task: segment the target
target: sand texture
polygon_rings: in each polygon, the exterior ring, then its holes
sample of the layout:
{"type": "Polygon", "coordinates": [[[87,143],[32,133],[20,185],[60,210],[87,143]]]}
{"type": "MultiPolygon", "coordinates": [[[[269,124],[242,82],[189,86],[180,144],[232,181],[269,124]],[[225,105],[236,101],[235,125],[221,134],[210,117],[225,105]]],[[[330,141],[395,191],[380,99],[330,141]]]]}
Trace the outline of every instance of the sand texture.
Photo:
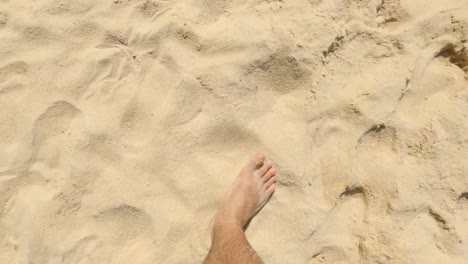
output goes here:
{"type": "Polygon", "coordinates": [[[276,195],[251,224],[246,235],[266,264],[361,263],[468,263],[468,0],[96,0],[0,0],[0,264],[180,264],[201,263],[210,246],[209,225],[226,189],[253,151],[262,151],[278,164],[278,179],[276,195]]]}

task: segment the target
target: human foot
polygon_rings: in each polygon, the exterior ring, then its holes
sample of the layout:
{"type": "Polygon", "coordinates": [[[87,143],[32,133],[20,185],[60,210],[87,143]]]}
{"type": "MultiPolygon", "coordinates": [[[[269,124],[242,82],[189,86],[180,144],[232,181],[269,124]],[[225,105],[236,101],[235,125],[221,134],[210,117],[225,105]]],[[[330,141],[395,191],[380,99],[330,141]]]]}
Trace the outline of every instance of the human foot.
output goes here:
{"type": "Polygon", "coordinates": [[[227,193],[215,219],[215,225],[226,224],[226,223],[238,225],[244,228],[248,222],[268,201],[275,190],[276,176],[276,169],[271,161],[265,161],[265,156],[261,153],[256,153],[251,158],[249,162],[244,166],[235,180],[231,188],[227,193]]]}

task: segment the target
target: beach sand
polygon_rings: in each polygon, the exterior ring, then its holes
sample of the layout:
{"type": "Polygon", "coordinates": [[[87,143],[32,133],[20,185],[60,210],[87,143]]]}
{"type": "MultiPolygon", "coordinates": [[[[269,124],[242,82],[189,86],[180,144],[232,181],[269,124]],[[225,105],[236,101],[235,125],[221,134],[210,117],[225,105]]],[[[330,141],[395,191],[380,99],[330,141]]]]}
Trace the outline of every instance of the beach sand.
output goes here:
{"type": "Polygon", "coordinates": [[[251,224],[246,234],[258,254],[269,264],[362,263],[468,263],[468,0],[230,0],[110,0],[106,1],[84,0],[0,0],[0,264],[162,263],[167,264],[202,263],[210,245],[210,223],[226,189],[253,152],[262,151],[278,165],[277,192],[251,224]]]}

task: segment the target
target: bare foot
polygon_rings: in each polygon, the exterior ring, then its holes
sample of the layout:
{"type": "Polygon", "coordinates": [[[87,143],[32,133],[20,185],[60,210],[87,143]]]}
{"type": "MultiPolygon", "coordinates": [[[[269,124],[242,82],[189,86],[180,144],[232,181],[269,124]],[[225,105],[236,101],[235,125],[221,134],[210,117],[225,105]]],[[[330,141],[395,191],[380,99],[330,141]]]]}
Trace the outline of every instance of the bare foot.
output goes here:
{"type": "Polygon", "coordinates": [[[276,174],[276,169],[271,161],[265,161],[265,156],[261,153],[256,153],[251,158],[249,162],[244,166],[235,180],[231,189],[227,192],[222,205],[219,210],[215,218],[215,225],[231,224],[240,225],[243,229],[248,222],[267,202],[275,190],[276,174]]]}

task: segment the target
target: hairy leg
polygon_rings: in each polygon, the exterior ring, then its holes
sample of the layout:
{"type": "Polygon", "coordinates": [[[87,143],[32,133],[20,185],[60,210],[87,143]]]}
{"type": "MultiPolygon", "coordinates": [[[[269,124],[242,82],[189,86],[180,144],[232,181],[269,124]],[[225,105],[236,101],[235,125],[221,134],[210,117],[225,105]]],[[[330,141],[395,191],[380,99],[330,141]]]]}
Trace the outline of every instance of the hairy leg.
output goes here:
{"type": "Polygon", "coordinates": [[[240,264],[259,264],[263,263],[259,256],[255,252],[248,242],[244,233],[243,228],[237,225],[225,225],[223,226],[214,227],[212,246],[208,255],[205,261],[205,264],[229,264],[233,263],[240,264]]]}
{"type": "Polygon", "coordinates": [[[213,226],[212,235],[212,245],[204,264],[254,264],[263,263],[248,242],[246,237],[244,231],[248,222],[268,201],[275,189],[276,175],[276,170],[271,161],[265,161],[264,155],[260,153],[256,153],[238,175],[231,189],[226,195],[222,205],[219,209],[216,215],[213,226]]]}

